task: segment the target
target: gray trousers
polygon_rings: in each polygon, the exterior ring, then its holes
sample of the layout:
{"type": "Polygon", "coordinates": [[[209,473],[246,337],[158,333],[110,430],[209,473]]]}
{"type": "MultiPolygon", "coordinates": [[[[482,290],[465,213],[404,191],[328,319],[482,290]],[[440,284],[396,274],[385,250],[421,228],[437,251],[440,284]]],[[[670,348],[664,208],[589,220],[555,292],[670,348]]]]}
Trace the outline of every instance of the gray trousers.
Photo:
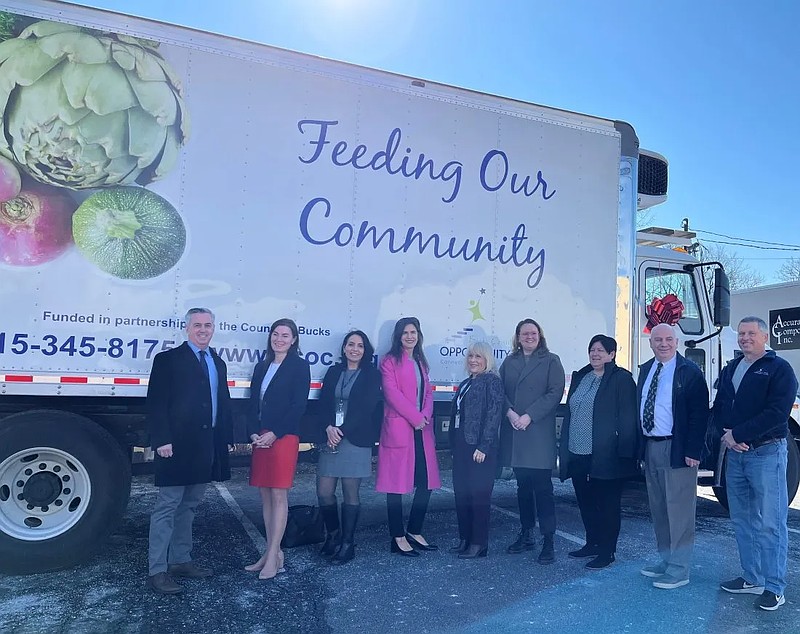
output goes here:
{"type": "Polygon", "coordinates": [[[695,524],[697,489],[697,467],[672,468],[670,464],[671,440],[659,441],[646,440],[645,472],[649,504],[659,553],[667,568],[666,573],[679,579],[688,579],[695,534],[695,524]]]}
{"type": "Polygon", "coordinates": [[[185,563],[191,561],[192,539],[192,526],[196,509],[203,498],[207,485],[207,483],[186,486],[169,486],[159,487],[157,500],[151,515],[149,535],[149,575],[166,572],[169,564],[185,563]]]}

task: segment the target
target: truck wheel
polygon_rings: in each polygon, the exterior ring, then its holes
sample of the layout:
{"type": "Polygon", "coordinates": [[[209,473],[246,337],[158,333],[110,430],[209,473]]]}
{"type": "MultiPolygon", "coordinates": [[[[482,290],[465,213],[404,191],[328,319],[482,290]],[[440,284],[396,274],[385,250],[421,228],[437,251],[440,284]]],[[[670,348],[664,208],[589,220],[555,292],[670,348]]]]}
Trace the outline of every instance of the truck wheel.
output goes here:
{"type": "Polygon", "coordinates": [[[105,430],[86,418],[63,411],[38,410],[15,414],[0,420],[0,572],[8,574],[27,574],[63,569],[84,560],[99,548],[117,525],[126,507],[130,492],[130,462],[115,439],[105,430]]]}
{"type": "MultiPolygon", "coordinates": [[[[791,434],[787,437],[787,491],[789,504],[791,504],[797,493],[800,482],[800,450],[797,443],[791,434]]],[[[719,487],[713,487],[713,491],[719,503],[728,511],[729,508],[726,489],[723,485],[719,487]]],[[[725,483],[725,471],[723,466],[723,473],[720,481],[725,483]]]]}

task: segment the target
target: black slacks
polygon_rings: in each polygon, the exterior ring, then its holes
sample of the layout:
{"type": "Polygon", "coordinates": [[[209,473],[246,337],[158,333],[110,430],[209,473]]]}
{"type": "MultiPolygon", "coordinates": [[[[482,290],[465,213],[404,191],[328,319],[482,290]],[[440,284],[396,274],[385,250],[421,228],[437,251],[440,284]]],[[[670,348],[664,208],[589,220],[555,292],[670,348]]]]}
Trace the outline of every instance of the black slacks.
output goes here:
{"type": "Polygon", "coordinates": [[[459,538],[473,545],[488,546],[488,538],[490,501],[494,485],[497,456],[496,449],[487,453],[483,463],[475,463],[473,456],[476,446],[467,444],[460,428],[453,433],[453,485],[459,532],[459,538]]]}
{"type": "Polygon", "coordinates": [[[569,474],[572,480],[582,520],[585,528],[587,545],[597,546],[601,554],[615,554],[621,524],[621,497],[623,485],[623,479],[604,479],[590,478],[591,456],[570,453],[569,474]]]}
{"type": "Polygon", "coordinates": [[[514,467],[514,471],[517,482],[517,496],[522,528],[528,530],[533,528],[538,517],[539,527],[542,535],[551,535],[555,533],[556,527],[554,494],[552,480],[552,470],[514,467]]]}
{"type": "MultiPolygon", "coordinates": [[[[422,430],[414,430],[415,452],[414,479],[415,492],[409,517],[407,533],[420,535],[431,494],[428,485],[427,466],[425,458],[422,434],[422,430]]],[[[392,537],[403,537],[406,533],[403,524],[402,494],[387,493],[387,512],[389,528],[392,537]]]]}

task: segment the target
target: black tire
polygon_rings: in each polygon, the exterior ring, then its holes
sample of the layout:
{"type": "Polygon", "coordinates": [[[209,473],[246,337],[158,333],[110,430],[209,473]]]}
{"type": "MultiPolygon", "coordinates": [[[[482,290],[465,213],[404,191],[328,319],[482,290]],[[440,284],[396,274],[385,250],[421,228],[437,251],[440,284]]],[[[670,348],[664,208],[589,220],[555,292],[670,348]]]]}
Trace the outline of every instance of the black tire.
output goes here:
{"type": "Polygon", "coordinates": [[[117,526],[127,506],[130,493],[131,471],[130,461],[117,441],[103,428],[82,416],[55,410],[35,410],[12,415],[0,420],[0,572],[8,574],[32,574],[68,568],[86,559],[99,549],[117,526]],[[28,483],[39,477],[29,488],[24,487],[26,475],[14,476],[20,469],[30,476],[28,483]],[[46,504],[55,490],[61,496],[46,504]],[[31,508],[30,501],[43,505],[31,508]]]}
{"type": "MultiPolygon", "coordinates": [[[[797,493],[800,482],[800,450],[797,443],[790,433],[787,437],[787,487],[788,499],[789,505],[793,501],[797,493]]],[[[724,485],[719,487],[713,487],[714,494],[720,504],[727,510],[729,510],[727,494],[724,484],[725,480],[725,467],[723,464],[723,470],[720,481],[724,485]]]]}

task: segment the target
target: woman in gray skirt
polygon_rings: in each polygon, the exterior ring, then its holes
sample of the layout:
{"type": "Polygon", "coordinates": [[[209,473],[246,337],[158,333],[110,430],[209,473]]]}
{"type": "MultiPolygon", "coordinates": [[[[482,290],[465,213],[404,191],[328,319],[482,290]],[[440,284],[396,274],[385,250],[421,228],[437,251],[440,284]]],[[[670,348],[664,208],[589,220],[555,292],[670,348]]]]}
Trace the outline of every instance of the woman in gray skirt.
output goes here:
{"type": "Polygon", "coordinates": [[[317,471],[317,494],[326,529],[326,538],[320,552],[336,564],[346,563],[354,558],[354,534],[360,509],[359,491],[362,479],[371,476],[372,450],[379,437],[382,419],[381,374],[373,364],[374,349],[365,333],[355,329],[345,336],[341,350],[342,362],[330,368],[325,375],[319,401],[319,426],[328,439],[320,454],[317,471]],[[340,478],[342,483],[343,502],[340,522],[335,488],[340,478]]]}

